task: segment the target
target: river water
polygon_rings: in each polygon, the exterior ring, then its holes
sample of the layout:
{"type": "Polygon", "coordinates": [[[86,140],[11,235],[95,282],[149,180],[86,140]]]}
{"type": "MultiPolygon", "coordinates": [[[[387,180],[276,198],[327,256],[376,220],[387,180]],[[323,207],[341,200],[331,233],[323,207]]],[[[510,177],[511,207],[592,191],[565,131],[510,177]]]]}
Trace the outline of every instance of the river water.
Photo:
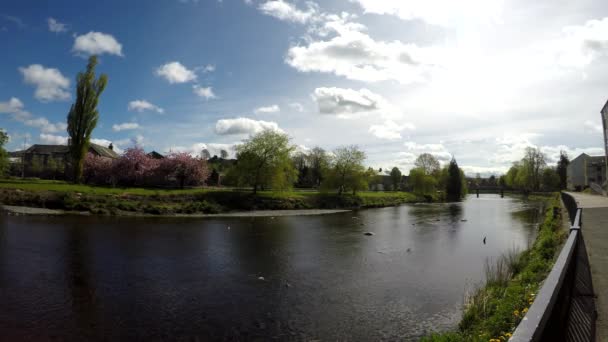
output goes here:
{"type": "Polygon", "coordinates": [[[431,331],[454,328],[460,318],[464,292],[482,280],[484,260],[495,257],[512,248],[525,248],[535,235],[540,205],[517,198],[482,195],[469,197],[461,203],[408,205],[319,216],[205,219],[0,216],[0,339],[8,341],[31,340],[261,340],[414,340],[431,331]],[[369,230],[374,236],[364,236],[369,230]]]}

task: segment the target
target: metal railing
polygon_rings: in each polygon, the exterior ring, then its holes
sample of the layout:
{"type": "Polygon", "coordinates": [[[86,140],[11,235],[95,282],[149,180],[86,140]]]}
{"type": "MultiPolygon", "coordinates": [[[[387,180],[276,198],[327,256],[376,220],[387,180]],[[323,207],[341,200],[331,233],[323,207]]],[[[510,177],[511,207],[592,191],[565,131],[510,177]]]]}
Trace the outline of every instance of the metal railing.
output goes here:
{"type": "Polygon", "coordinates": [[[568,194],[562,192],[562,199],[571,220],[570,233],[550,273],[544,283],[535,300],[513,334],[512,341],[594,341],[595,308],[587,255],[581,230],[582,220],[582,209],[578,208],[577,204],[574,198],[568,194]]]}

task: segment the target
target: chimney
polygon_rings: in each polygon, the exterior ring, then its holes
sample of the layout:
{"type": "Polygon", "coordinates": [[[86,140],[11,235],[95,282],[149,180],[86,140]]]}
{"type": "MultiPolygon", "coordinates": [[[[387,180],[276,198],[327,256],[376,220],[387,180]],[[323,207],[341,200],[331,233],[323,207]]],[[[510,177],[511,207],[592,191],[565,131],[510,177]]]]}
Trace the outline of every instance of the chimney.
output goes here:
{"type": "Polygon", "coordinates": [[[113,150],[113,145],[111,142],[108,147],[110,150],[113,150]]]}

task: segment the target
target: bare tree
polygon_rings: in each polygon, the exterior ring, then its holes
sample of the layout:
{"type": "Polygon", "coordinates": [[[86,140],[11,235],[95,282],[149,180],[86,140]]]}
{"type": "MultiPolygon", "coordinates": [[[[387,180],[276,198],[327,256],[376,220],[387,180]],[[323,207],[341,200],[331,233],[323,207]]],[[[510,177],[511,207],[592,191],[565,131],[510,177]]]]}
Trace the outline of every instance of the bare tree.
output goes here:
{"type": "Polygon", "coordinates": [[[439,170],[440,166],[439,162],[434,156],[429,153],[423,153],[418,156],[415,162],[415,166],[423,171],[426,175],[430,175],[439,170]]]}

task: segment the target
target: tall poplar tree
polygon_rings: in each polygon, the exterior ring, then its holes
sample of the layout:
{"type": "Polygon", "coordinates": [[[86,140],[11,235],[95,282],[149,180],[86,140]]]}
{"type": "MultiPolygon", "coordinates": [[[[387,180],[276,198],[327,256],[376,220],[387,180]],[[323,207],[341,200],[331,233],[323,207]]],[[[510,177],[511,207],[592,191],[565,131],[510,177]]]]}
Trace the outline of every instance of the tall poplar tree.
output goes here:
{"type": "Polygon", "coordinates": [[[98,78],[95,77],[95,68],[97,64],[97,56],[90,56],[87,67],[86,72],[80,72],[77,76],[76,99],[67,116],[68,132],[70,140],[70,147],[69,145],[74,182],[80,183],[82,178],[84,159],[88,150],[92,133],[97,124],[99,117],[99,113],[97,109],[99,98],[106,86],[107,82],[107,77],[104,73],[98,78]]]}

